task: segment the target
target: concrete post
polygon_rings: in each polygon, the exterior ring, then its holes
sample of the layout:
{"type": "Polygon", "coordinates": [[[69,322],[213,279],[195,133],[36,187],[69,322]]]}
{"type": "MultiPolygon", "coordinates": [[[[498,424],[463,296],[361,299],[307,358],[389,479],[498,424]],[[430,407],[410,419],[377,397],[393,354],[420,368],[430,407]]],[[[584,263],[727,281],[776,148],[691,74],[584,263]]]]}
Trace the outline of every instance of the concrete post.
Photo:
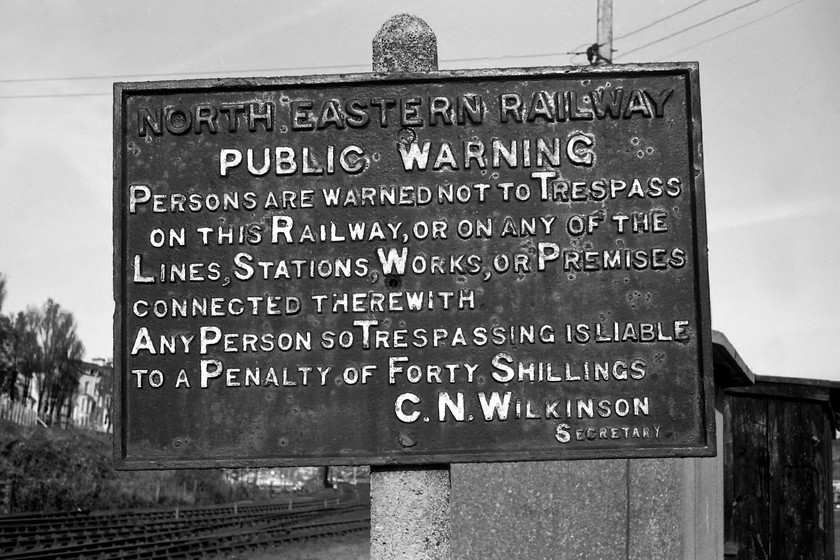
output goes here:
{"type": "MultiPolygon", "coordinates": [[[[450,525],[450,472],[448,467],[387,468],[371,467],[371,560],[449,560],[451,536],[450,525]]],[[[383,24],[373,41],[372,67],[374,72],[384,73],[407,72],[430,72],[438,69],[436,36],[423,20],[408,14],[401,14],[391,18],[383,24]]]]}
{"type": "Polygon", "coordinates": [[[374,72],[384,73],[407,72],[429,72],[438,70],[437,43],[434,33],[425,21],[410,14],[401,14],[392,17],[383,24],[373,40],[372,68],[374,72]]]}
{"type": "MultiPolygon", "coordinates": [[[[723,466],[721,429],[718,433],[718,457],[704,458],[628,459],[517,463],[459,464],[452,466],[451,499],[453,534],[452,555],[460,560],[505,560],[511,558],[566,560],[589,558],[604,560],[718,560],[723,558],[723,466]]],[[[717,422],[722,425],[721,405],[717,412],[717,422]]]]}
{"type": "Polygon", "coordinates": [[[705,458],[621,459],[520,463],[454,464],[451,469],[452,555],[460,560],[505,560],[511,558],[566,560],[589,558],[604,560],[718,560],[724,557],[723,527],[724,441],[724,386],[741,384],[752,375],[731,347],[718,338],[715,342],[714,368],[716,373],[715,403],[717,456],[705,458]]]}
{"type": "Polygon", "coordinates": [[[448,468],[428,468],[424,467],[392,469],[371,467],[371,560],[449,560],[451,556],[450,499],[450,473],[448,468]]]}

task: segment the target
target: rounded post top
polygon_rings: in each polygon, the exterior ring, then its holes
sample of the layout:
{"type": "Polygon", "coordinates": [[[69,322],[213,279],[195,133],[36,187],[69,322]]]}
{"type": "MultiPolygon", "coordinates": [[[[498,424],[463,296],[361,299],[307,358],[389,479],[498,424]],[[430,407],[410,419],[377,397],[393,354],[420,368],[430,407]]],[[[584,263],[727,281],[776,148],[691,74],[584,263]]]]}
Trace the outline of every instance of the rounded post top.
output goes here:
{"type": "Polygon", "coordinates": [[[437,46],[436,36],[430,27],[424,20],[410,14],[400,14],[392,17],[383,24],[373,40],[372,68],[374,72],[386,73],[401,72],[430,72],[438,69],[437,46]]]}

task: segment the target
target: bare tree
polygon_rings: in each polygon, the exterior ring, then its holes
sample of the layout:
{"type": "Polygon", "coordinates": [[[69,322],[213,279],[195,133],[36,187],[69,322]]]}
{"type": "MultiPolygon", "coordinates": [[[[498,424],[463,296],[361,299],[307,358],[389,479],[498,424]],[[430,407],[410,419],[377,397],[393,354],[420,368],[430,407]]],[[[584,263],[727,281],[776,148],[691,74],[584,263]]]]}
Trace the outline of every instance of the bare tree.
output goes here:
{"type": "Polygon", "coordinates": [[[10,365],[9,375],[5,379],[2,389],[12,400],[16,400],[20,397],[24,402],[28,396],[33,376],[40,364],[40,354],[35,331],[35,317],[27,313],[19,312],[9,323],[10,327],[9,336],[4,347],[6,360],[10,365]],[[18,378],[23,383],[18,388],[18,378]]]}
{"type": "MultiPolygon", "coordinates": [[[[14,317],[0,316],[0,393],[8,395],[12,401],[21,397],[25,400],[29,395],[33,376],[38,376],[38,413],[54,423],[64,409],[70,419],[79,378],[81,374],[84,349],[76,334],[76,324],[72,314],[61,309],[57,303],[50,299],[40,308],[29,307],[26,312],[20,312],[14,317]]],[[[6,277],[0,272],[0,312],[6,296],[6,277]]]]}
{"type": "MultiPolygon", "coordinates": [[[[14,362],[11,355],[13,348],[13,329],[11,320],[8,317],[0,315],[0,394],[9,394],[10,398],[14,400],[14,388],[17,376],[14,362]]],[[[0,312],[2,309],[6,294],[6,279],[4,274],[0,273],[0,312]]]]}
{"type": "MultiPolygon", "coordinates": [[[[32,375],[36,368],[39,354],[35,337],[33,317],[21,312],[14,316],[6,316],[0,315],[0,394],[6,394],[12,402],[22,396],[24,400],[29,393],[32,375]],[[17,386],[20,378],[23,382],[23,387],[17,386]]],[[[6,276],[0,273],[0,311],[5,300],[6,294],[6,276]]]]}
{"type": "Polygon", "coordinates": [[[66,416],[68,420],[72,414],[73,398],[77,390],[79,378],[82,371],[82,360],[84,349],[76,334],[76,323],[71,313],[63,311],[57,303],[50,298],[40,310],[30,308],[28,312],[33,320],[38,353],[39,397],[39,413],[51,423],[60,422],[61,409],[66,406],[66,416]]]}

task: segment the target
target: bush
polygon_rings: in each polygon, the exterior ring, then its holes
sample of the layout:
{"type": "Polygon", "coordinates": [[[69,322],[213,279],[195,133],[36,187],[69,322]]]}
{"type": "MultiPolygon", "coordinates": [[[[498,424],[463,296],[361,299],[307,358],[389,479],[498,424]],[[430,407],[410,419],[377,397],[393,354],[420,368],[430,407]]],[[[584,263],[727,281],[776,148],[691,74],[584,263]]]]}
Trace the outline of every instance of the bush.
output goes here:
{"type": "Polygon", "coordinates": [[[0,422],[0,480],[12,480],[14,485],[11,508],[13,512],[58,511],[118,509],[141,507],[214,504],[224,503],[231,494],[221,470],[115,471],[112,464],[110,436],[71,429],[63,430],[36,428],[23,428],[8,422],[0,422]]]}
{"type": "MultiPolygon", "coordinates": [[[[15,424],[0,420],[0,481],[12,480],[14,484],[11,507],[12,513],[60,511],[122,509],[184,505],[207,505],[246,500],[264,500],[272,498],[273,488],[256,484],[257,474],[253,469],[233,469],[226,472],[219,469],[204,469],[153,471],[117,471],[113,469],[111,436],[69,428],[65,430],[39,427],[23,428],[15,424]]],[[[298,468],[288,477],[296,481],[295,490],[306,493],[323,489],[323,479],[316,468],[298,468]]]]}
{"type": "Polygon", "coordinates": [[[52,437],[49,430],[35,430],[31,437],[18,439],[8,446],[8,459],[14,469],[13,509],[17,511],[61,511],[95,509],[99,504],[99,496],[103,487],[115,477],[110,458],[101,454],[102,443],[73,430],[63,433],[63,437],[52,437]]]}

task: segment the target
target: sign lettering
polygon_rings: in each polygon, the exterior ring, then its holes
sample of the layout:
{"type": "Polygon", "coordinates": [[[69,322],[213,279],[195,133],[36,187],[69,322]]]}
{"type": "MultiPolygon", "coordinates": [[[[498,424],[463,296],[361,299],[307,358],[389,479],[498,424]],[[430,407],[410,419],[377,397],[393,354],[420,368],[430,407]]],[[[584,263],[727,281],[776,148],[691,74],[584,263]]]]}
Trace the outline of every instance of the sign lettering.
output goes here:
{"type": "Polygon", "coordinates": [[[373,464],[711,454],[713,423],[710,392],[711,349],[696,66],[691,64],[562,70],[449,72],[407,77],[357,76],[129,84],[116,85],[115,200],[115,345],[119,385],[117,462],[128,468],[217,465],[373,464]]]}

